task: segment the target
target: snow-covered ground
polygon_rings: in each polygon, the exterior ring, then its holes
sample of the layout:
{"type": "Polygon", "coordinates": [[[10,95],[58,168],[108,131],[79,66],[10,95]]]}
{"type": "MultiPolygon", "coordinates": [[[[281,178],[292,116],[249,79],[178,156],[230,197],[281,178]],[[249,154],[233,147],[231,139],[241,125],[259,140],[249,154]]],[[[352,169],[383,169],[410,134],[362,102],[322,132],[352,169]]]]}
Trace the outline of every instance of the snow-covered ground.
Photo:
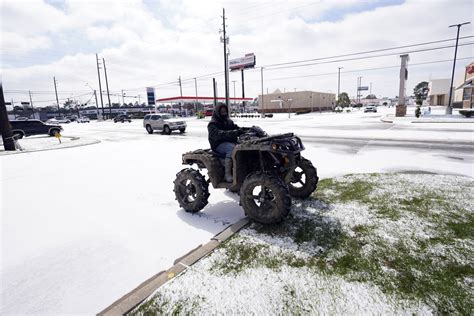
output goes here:
{"type": "MultiPolygon", "coordinates": [[[[0,156],[1,231],[1,314],[90,314],[97,313],[150,276],[169,267],[176,258],[208,240],[227,225],[236,221],[244,216],[236,195],[220,190],[211,190],[210,204],[201,212],[193,216],[180,209],[174,198],[172,183],[177,172],[182,169],[181,154],[190,150],[208,147],[206,126],[209,119],[199,120],[193,118],[188,120],[187,134],[175,134],[168,136],[159,134],[147,135],[139,120],[128,123],[96,122],[64,125],[63,136],[78,137],[84,142],[99,140],[96,144],[72,148],[0,156]]],[[[473,153],[468,151],[449,153],[440,149],[433,150],[402,147],[372,146],[370,139],[386,139],[473,143],[473,123],[443,124],[412,124],[408,122],[382,123],[379,119],[394,108],[371,114],[360,111],[337,114],[314,114],[298,116],[277,115],[271,119],[236,119],[237,124],[244,126],[258,125],[270,133],[294,132],[302,137],[306,147],[304,154],[318,169],[319,176],[325,178],[351,173],[417,170],[474,176],[473,153]],[[365,143],[354,145],[322,143],[317,140],[322,137],[353,138],[365,139],[365,143]]],[[[19,144],[28,149],[32,140],[26,139],[19,144]]]]}

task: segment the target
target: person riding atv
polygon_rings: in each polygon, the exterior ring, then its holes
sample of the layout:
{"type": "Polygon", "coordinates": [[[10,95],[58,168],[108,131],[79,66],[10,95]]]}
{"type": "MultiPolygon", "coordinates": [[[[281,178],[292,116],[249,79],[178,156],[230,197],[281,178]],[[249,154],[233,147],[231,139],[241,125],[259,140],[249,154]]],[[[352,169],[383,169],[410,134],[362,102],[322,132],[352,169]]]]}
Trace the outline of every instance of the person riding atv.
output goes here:
{"type": "Polygon", "coordinates": [[[239,204],[243,207],[245,214],[255,221],[265,224],[271,224],[280,222],[289,214],[291,207],[291,198],[298,198],[303,199],[310,196],[317,186],[318,180],[317,171],[310,161],[302,156],[301,152],[305,149],[300,138],[292,133],[279,134],[270,136],[257,126],[249,128],[240,128],[227,118],[227,107],[220,104],[216,110],[216,114],[208,126],[211,149],[199,149],[184,153],[182,157],[182,164],[192,166],[183,169],[177,173],[174,182],[174,190],[176,199],[181,207],[188,212],[195,213],[201,211],[208,203],[209,193],[209,183],[215,188],[227,189],[240,195],[239,204]],[[229,154],[224,147],[233,148],[229,154]],[[226,143],[230,145],[218,146],[226,143]]]}
{"type": "Polygon", "coordinates": [[[208,129],[208,139],[212,150],[216,152],[216,153],[225,157],[224,168],[225,166],[225,181],[230,183],[233,181],[232,170],[232,157],[231,155],[237,142],[238,137],[246,132],[247,129],[238,127],[229,117],[227,104],[219,103],[213,113],[212,118],[207,127],[208,129]]]}

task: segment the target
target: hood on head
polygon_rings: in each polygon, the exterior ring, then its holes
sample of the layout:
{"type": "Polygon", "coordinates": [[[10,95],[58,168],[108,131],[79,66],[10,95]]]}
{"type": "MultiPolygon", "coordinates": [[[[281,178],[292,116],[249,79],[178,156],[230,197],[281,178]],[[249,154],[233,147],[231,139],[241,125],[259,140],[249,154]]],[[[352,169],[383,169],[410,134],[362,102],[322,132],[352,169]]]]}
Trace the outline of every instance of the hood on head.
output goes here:
{"type": "Polygon", "coordinates": [[[227,105],[224,103],[218,103],[214,110],[213,117],[214,117],[220,120],[224,120],[228,118],[228,116],[224,118],[220,116],[220,109],[223,107],[225,107],[227,111],[227,112],[229,116],[229,113],[227,105]]]}

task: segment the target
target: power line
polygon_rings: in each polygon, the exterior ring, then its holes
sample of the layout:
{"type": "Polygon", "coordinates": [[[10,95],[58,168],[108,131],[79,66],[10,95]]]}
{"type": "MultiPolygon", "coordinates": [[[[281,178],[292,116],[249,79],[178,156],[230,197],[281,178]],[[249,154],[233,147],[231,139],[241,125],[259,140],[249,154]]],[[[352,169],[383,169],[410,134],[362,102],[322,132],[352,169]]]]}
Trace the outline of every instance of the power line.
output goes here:
{"type": "MultiPolygon", "coordinates": [[[[282,63],[272,64],[261,66],[265,68],[276,66],[292,64],[299,63],[314,61],[329,59],[345,57],[379,52],[392,50],[411,47],[428,45],[433,44],[451,41],[455,40],[455,38],[450,38],[452,39],[447,39],[427,42],[400,46],[393,47],[374,50],[365,51],[340,55],[322,57],[297,61],[288,62],[282,63]]],[[[472,38],[474,35],[470,36],[459,37],[461,39],[472,38]]]]}
{"type": "MultiPolygon", "coordinates": [[[[339,72],[328,72],[330,73],[325,73],[306,75],[299,76],[283,77],[274,78],[266,79],[265,81],[283,80],[292,79],[297,79],[322,76],[337,75],[339,72]]],[[[345,71],[341,71],[341,73],[352,73],[370,71],[390,69],[396,68],[400,68],[400,65],[395,65],[393,66],[389,66],[370,68],[361,69],[345,71]]],[[[416,63],[410,64],[410,67],[423,65],[447,62],[453,62],[450,58],[449,60],[441,60],[425,62],[416,63]]],[[[471,60],[474,56],[471,57],[459,58],[456,60],[471,60]]],[[[249,82],[260,82],[260,80],[252,80],[249,82]]]]}
{"type": "MultiPolygon", "coordinates": [[[[310,66],[315,65],[326,64],[339,62],[350,61],[375,58],[391,56],[403,54],[410,54],[422,52],[431,51],[450,48],[455,47],[455,45],[448,45],[450,46],[445,46],[432,48],[415,50],[411,51],[399,52],[387,54],[383,54],[368,56],[359,57],[343,59],[334,60],[314,63],[305,64],[297,65],[281,66],[269,68],[266,68],[267,71],[271,70],[284,69],[302,67],[310,66]]],[[[457,46],[462,46],[473,45],[474,42],[470,42],[466,43],[460,44],[457,46]]],[[[262,67],[265,68],[265,66],[262,67]]]]}

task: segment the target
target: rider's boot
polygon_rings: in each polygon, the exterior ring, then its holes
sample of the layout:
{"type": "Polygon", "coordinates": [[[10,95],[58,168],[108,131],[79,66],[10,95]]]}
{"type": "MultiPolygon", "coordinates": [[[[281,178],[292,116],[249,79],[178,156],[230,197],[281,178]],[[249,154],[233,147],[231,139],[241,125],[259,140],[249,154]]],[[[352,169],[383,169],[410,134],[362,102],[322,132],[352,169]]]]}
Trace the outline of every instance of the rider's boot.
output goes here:
{"type": "Polygon", "coordinates": [[[225,167],[225,181],[229,183],[233,183],[232,168],[233,161],[232,163],[232,158],[226,158],[225,161],[224,165],[225,167]]]}

